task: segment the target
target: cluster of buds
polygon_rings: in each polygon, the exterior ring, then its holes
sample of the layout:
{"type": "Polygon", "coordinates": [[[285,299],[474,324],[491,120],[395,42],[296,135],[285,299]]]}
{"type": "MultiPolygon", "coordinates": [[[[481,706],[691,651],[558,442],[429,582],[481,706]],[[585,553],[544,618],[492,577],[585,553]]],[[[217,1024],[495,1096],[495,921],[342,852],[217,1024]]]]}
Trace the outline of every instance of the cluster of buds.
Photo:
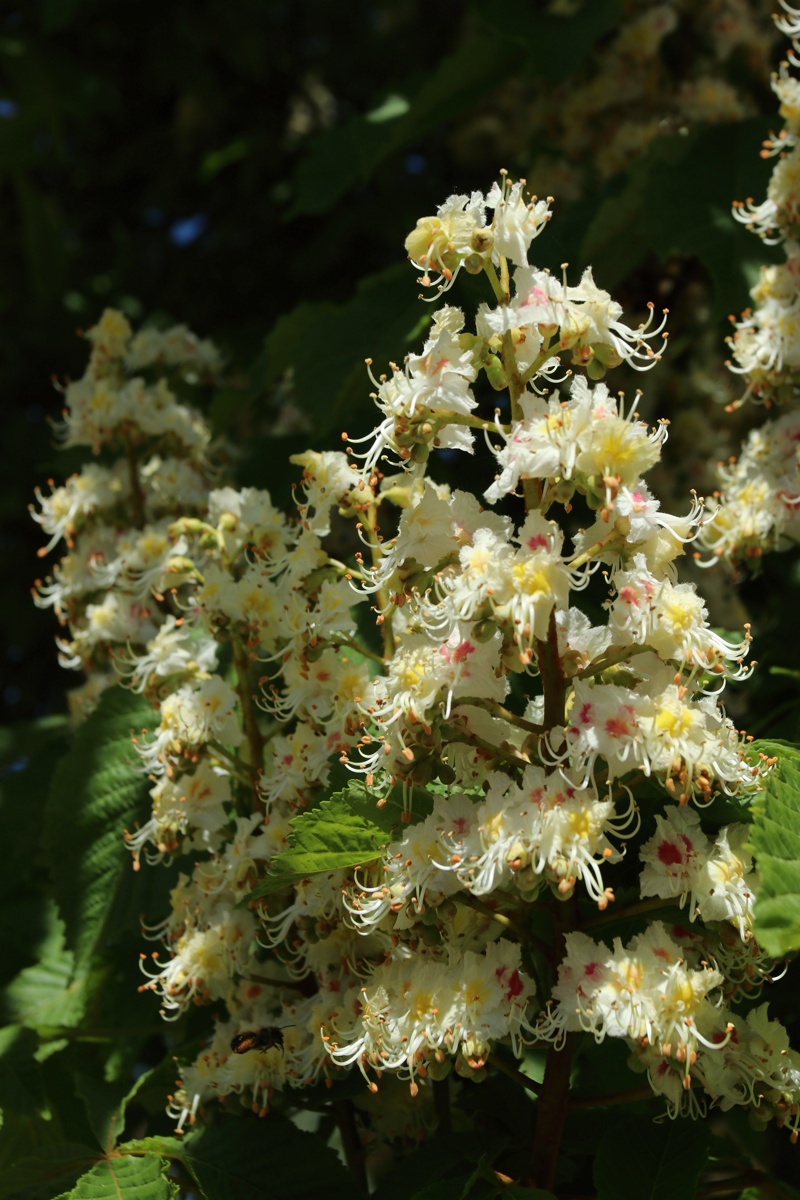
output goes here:
{"type": "MultiPolygon", "coordinates": [[[[600,378],[623,361],[642,371],[657,365],[666,335],[651,313],[634,329],[588,271],[574,287],[528,264],[530,245],[550,220],[550,201],[530,200],[504,177],[487,195],[453,196],[410,234],[406,248],[426,287],[446,291],[462,268],[485,277],[492,294],[469,329],[462,311],[448,304],[435,312],[423,350],[375,381],[379,423],[365,439],[346,439],[345,452],[305,452],[291,520],[259,489],[210,488],[197,508],[166,520],[161,572],[112,566],[97,552],[93,576],[117,599],[132,578],[162,623],[125,632],[107,665],[152,701],[159,720],[137,750],[152,785],[153,817],[127,835],[136,862],[180,861],[169,914],[146,934],[163,945],[141,964],[166,1020],[177,1020],[190,1004],[209,1005],[215,1026],[201,1055],[183,1069],[169,1108],[182,1130],[213,1101],[235,1096],[260,1113],[298,1089],[356,1067],[367,1079],[372,1129],[419,1131],[431,1106],[431,1080],[483,1079],[500,1044],[520,1059],[532,1043],[560,1045],[576,1029],[622,1038],[672,1111],[700,1112],[707,1103],[773,1108],[794,1131],[800,1124],[800,1057],[790,1052],[759,1075],[750,1068],[786,1036],[773,1021],[739,1012],[772,970],[752,935],[756,875],[739,827],[713,821],[715,796],[752,797],[765,772],[718,703],[727,679],[745,678],[749,636],[730,644],[713,631],[695,586],[678,582],[676,562],[703,523],[696,499],[682,518],[663,512],[642,478],[659,458],[667,426],[649,429],[600,378]],[[403,818],[372,857],[271,889],[256,886],[284,853],[299,820],[307,825],[333,791],[380,806],[401,799],[403,818]],[[626,948],[591,941],[580,924],[612,921],[644,896],[687,907],[687,928],[653,924],[626,948]],[[431,478],[441,450],[471,454],[485,446],[490,469],[482,497],[431,478]],[[327,549],[333,510],[354,525],[352,564],[343,563],[327,549]],[[418,1115],[400,1109],[386,1075],[407,1081],[418,1115]],[[638,884],[615,882],[616,866],[640,854],[638,884]],[[508,395],[505,421],[493,403],[500,390],[508,395]]],[[[131,516],[145,501],[145,448],[127,443],[129,415],[105,444],[125,446],[131,516]]]]}
{"type": "Polygon", "coordinates": [[[799,65],[800,13],[781,0],[784,13],[775,19],[779,30],[791,38],[794,49],[771,80],[784,124],[779,133],[766,139],[761,156],[778,158],[763,203],[755,204],[752,200],[734,205],[734,216],[768,245],[783,244],[786,254],[786,262],[762,268],[759,281],[752,290],[753,307],[745,311],[728,340],[732,350],[731,371],[741,376],[746,388],[735,407],[749,399],[785,410],[782,415],[751,430],[737,459],[719,467],[721,490],[717,512],[702,531],[700,543],[709,554],[704,566],[721,559],[734,567],[744,562],[753,571],[764,553],[787,549],[800,539],[800,475],[796,447],[800,432],[800,413],[796,407],[800,388],[800,214],[797,185],[800,181],[800,81],[791,71],[799,65]]]}

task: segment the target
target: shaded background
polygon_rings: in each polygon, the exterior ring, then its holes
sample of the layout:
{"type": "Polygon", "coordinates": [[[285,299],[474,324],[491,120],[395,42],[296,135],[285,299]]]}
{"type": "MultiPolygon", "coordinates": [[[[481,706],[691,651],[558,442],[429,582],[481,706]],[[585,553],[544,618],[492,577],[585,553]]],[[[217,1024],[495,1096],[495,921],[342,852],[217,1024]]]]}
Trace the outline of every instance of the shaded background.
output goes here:
{"type": "MultiPolygon", "coordinates": [[[[719,0],[677,4],[678,25],[607,78],[621,23],[657,6],[612,0],[582,4],[472,1],[361,0],[342,10],[324,0],[173,1],[29,0],[0,7],[0,344],[4,409],[2,516],[2,708],[6,721],[61,711],[65,686],[78,682],[55,664],[52,616],[31,606],[28,588],[45,569],[35,555],[40,538],[26,511],[35,485],[62,478],[82,460],[56,451],[47,423],[61,406],[53,380],[82,374],[87,348],[75,332],[94,323],[106,305],[122,307],[132,321],[182,322],[221,345],[230,369],[223,388],[207,398],[214,427],[239,445],[241,482],[270,488],[277,503],[289,496],[287,455],[308,445],[335,447],[341,432],[372,424],[364,356],[382,365],[415,347],[429,315],[402,249],[406,232],[453,191],[486,190],[501,165],[556,195],[555,220],[533,249],[538,266],[569,262],[571,282],[592,261],[596,279],[636,314],[650,298],[670,305],[671,352],[655,375],[610,384],[644,386],[643,416],[669,415],[673,423],[667,466],[658,483],[666,505],[684,512],[688,487],[707,487],[709,460],[722,455],[713,423],[731,430],[731,449],[741,434],[712,402],[736,394],[724,367],[724,317],[746,305],[748,288],[769,251],[730,219],[731,199],[763,194],[771,167],[758,159],[758,148],[775,108],[767,77],[781,51],[764,6],[719,0]],[[708,75],[725,81],[740,108],[686,118],[686,90],[708,75]],[[745,9],[754,28],[731,37],[731,17],[745,9]],[[626,136],[648,123],[648,137],[626,136]]],[[[740,617],[741,600],[719,578],[709,589],[723,594],[721,622],[740,617]]],[[[764,597],[794,589],[794,568],[784,556],[764,597]]],[[[791,667],[791,638],[764,614],[761,632],[777,636],[782,665],[791,667]]],[[[476,281],[465,279],[451,295],[466,306],[476,281]]]]}

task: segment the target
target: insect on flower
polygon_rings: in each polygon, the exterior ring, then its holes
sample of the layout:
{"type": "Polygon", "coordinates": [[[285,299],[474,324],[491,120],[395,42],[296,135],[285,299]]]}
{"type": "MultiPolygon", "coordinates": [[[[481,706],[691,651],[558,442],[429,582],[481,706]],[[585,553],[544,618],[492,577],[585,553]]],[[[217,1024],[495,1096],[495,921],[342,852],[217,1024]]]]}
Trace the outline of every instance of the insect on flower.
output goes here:
{"type": "Polygon", "coordinates": [[[231,1050],[237,1054],[243,1054],[251,1050],[265,1050],[275,1047],[283,1047],[283,1034],[280,1028],[273,1026],[269,1026],[256,1031],[248,1031],[237,1034],[231,1039],[231,1050]]]}

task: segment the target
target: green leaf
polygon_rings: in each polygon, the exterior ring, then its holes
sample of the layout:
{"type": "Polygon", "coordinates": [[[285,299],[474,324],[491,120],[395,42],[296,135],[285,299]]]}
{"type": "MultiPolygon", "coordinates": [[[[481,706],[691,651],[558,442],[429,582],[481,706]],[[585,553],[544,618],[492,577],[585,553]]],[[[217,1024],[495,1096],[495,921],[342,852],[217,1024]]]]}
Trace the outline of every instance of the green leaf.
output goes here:
{"type": "Polygon", "coordinates": [[[26,1026],[45,1035],[64,1028],[72,1028],[79,1024],[86,1007],[86,973],[75,977],[75,954],[64,945],[64,925],[56,913],[54,905],[50,904],[47,910],[49,933],[41,948],[39,961],[21,971],[5,990],[2,999],[3,1018],[26,1026]]]}
{"type": "Polygon", "coordinates": [[[6,855],[0,884],[0,897],[13,896],[34,871],[34,857],[41,834],[41,812],[36,800],[42,799],[41,810],[54,766],[60,754],[67,750],[66,737],[67,717],[55,716],[38,721],[21,723],[0,729],[0,842],[14,852],[6,855]]]}
{"type": "Polygon", "coordinates": [[[419,285],[407,264],[399,264],[362,280],[351,298],[341,305],[318,302],[303,302],[277,322],[266,340],[266,383],[273,383],[291,366],[296,402],[312,421],[316,438],[340,424],[351,430],[358,421],[359,411],[366,416],[372,406],[368,395],[373,389],[364,363],[368,356],[382,366],[413,347],[409,344],[421,319],[428,325],[430,313],[423,310],[418,300],[419,285]],[[310,343],[314,344],[314,355],[307,353],[310,343]]]}
{"type": "Polygon", "coordinates": [[[409,111],[410,106],[408,100],[403,96],[396,94],[392,94],[387,97],[377,107],[366,114],[365,119],[372,123],[383,123],[404,115],[409,111]]]}
{"type": "Polygon", "coordinates": [[[707,1161],[710,1132],[704,1124],[698,1121],[679,1119],[656,1124],[649,1118],[632,1119],[628,1118],[613,1127],[600,1145],[594,1163],[594,1181],[597,1191],[597,1200],[695,1200],[699,1176],[707,1161]]]}
{"type": "Polygon", "coordinates": [[[124,1127],[125,1111],[128,1089],[117,1084],[76,1072],[74,1076],[77,1095],[83,1100],[86,1110],[88,1121],[101,1149],[107,1154],[111,1152],[124,1127]]]}
{"type": "Polygon", "coordinates": [[[131,856],[123,841],[123,829],[132,829],[149,813],[148,782],[139,770],[131,735],[154,723],[154,714],[145,700],[117,686],[104,692],[95,711],[78,731],[70,751],[58,765],[52,781],[45,822],[44,845],[50,861],[58,904],[66,925],[68,946],[75,951],[77,972],[104,945],[135,920],[137,910],[131,903],[134,884],[131,856]]]}
{"type": "Polygon", "coordinates": [[[477,103],[481,96],[501,83],[523,58],[527,45],[518,36],[508,37],[491,22],[491,29],[471,33],[427,75],[413,98],[406,97],[404,87],[395,87],[382,104],[365,115],[355,117],[312,138],[307,157],[301,161],[296,174],[296,195],[287,220],[303,214],[325,212],[355,187],[364,185],[387,158],[477,103]]]}
{"type": "Polygon", "coordinates": [[[558,83],[577,73],[583,60],[601,37],[618,28],[623,19],[623,7],[619,0],[593,0],[593,4],[582,7],[578,21],[569,15],[561,16],[545,12],[528,0],[505,0],[500,7],[491,0],[480,0],[476,7],[493,31],[498,29],[510,38],[522,40],[529,55],[527,71],[533,78],[558,83]]]}
{"type": "Polygon", "coordinates": [[[2,1129],[0,1140],[0,1168],[7,1168],[20,1159],[36,1153],[49,1144],[63,1141],[66,1135],[46,1099],[42,1067],[33,1057],[37,1041],[33,1032],[16,1027],[7,1027],[2,1031],[3,1055],[0,1064],[0,1122],[2,1129]]]}
{"type": "Polygon", "coordinates": [[[624,174],[609,182],[604,201],[589,215],[580,251],[581,262],[591,262],[601,286],[614,290],[629,272],[651,255],[662,262],[674,254],[698,258],[710,276],[714,288],[715,318],[737,309],[747,302],[750,263],[774,256],[761,242],[757,246],[731,215],[728,198],[764,194],[769,173],[757,152],[768,126],[761,118],[725,125],[699,126],[686,135],[661,136],[652,142],[646,154],[624,174]],[[684,186],[687,179],[692,179],[692,188],[684,186]]]}
{"type": "Polygon", "coordinates": [[[764,741],[753,743],[752,751],[776,757],[777,763],[764,781],[764,789],[753,803],[753,823],[750,834],[750,845],[755,855],[760,882],[755,908],[754,932],[757,940],[769,954],[779,957],[800,949],[800,750],[788,744],[764,741]]]}
{"type": "Polygon", "coordinates": [[[82,1176],[71,1190],[57,1200],[122,1200],[171,1200],[179,1194],[179,1188],[176,1182],[165,1176],[170,1164],[155,1155],[135,1156],[121,1153],[97,1162],[88,1173],[82,1176]]]}
{"type": "MultiPolygon", "coordinates": [[[[402,789],[394,789],[382,807],[378,807],[375,795],[360,781],[352,781],[346,787],[312,809],[300,814],[291,821],[292,831],[288,848],[274,860],[270,873],[247,899],[265,896],[315,874],[362,865],[377,858],[388,843],[400,836],[403,820],[402,789]]],[[[416,817],[430,810],[430,800],[424,792],[416,788],[411,799],[416,817]]]]}
{"type": "Polygon", "coordinates": [[[150,1138],[128,1143],[119,1149],[141,1150],[178,1159],[193,1176],[206,1200],[263,1200],[266,1195],[284,1200],[353,1200],[354,1182],[334,1151],[313,1134],[302,1131],[289,1121],[271,1116],[261,1120],[248,1115],[220,1126],[206,1127],[182,1141],[165,1138],[150,1138]]]}
{"type": "Polygon", "coordinates": [[[0,1173],[0,1200],[11,1197],[15,1200],[51,1200],[66,1188],[71,1187],[75,1180],[97,1161],[96,1153],[82,1144],[64,1142],[49,1146],[43,1146],[37,1149],[35,1156],[25,1158],[0,1173]]]}

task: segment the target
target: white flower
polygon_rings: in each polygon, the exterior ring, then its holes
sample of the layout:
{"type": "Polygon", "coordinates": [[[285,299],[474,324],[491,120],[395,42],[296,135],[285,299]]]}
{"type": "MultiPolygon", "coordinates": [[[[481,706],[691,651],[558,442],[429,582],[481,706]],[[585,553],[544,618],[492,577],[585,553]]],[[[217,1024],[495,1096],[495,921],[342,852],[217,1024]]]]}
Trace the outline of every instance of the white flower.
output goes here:
{"type": "Polygon", "coordinates": [[[367,1070],[395,1070],[414,1084],[415,1074],[438,1049],[451,1056],[461,1052],[470,1067],[483,1065],[494,1041],[509,1038],[515,1053],[520,1054],[520,1032],[530,1028],[524,1012],[534,993],[533,983],[522,974],[520,947],[507,941],[488,945],[483,955],[468,951],[462,955],[452,949],[448,962],[417,956],[411,961],[396,961],[376,969],[362,991],[360,1020],[346,1028],[329,1021],[328,1051],[338,1065],[357,1065],[367,1079],[367,1070]]]}
{"type": "Polygon", "coordinates": [[[728,921],[736,927],[742,940],[752,937],[753,911],[757,881],[751,856],[745,845],[749,835],[749,828],[741,823],[722,828],[702,868],[699,883],[700,890],[699,909],[703,921],[728,921]]]}
{"type": "Polygon", "coordinates": [[[493,227],[494,236],[493,249],[493,258],[496,262],[500,255],[507,257],[515,266],[528,267],[527,252],[533,239],[540,234],[551,217],[550,206],[551,200],[539,200],[534,196],[527,204],[524,197],[525,180],[510,185],[504,177],[502,186],[495,181],[486,197],[485,202],[487,209],[494,210],[493,227]]]}
{"type": "Polygon", "coordinates": [[[686,964],[683,949],[669,935],[661,922],[655,922],[625,948],[617,938],[612,952],[579,932],[566,934],[566,952],[553,993],[556,1006],[540,1022],[537,1032],[560,1042],[567,1030],[591,1031],[598,1042],[607,1036],[623,1038],[655,1050],[665,1059],[675,1059],[683,1065],[686,1079],[699,1047],[715,1050],[723,1044],[715,1040],[719,1027],[716,1008],[709,997],[722,982],[722,974],[705,963],[694,969],[686,964]]]}
{"type": "Polygon", "coordinates": [[[232,559],[245,545],[252,545],[269,560],[277,557],[284,549],[287,535],[285,516],[273,506],[268,492],[254,488],[247,488],[237,491],[230,487],[210,491],[208,501],[208,521],[218,527],[226,554],[232,559]]]}
{"type": "Polygon", "coordinates": [[[465,259],[477,251],[476,234],[479,238],[485,226],[484,198],[481,192],[473,192],[470,196],[453,194],[438,208],[436,217],[419,218],[414,230],[407,237],[405,247],[410,260],[424,272],[421,281],[425,286],[440,285],[441,290],[447,290],[452,284],[465,259]],[[432,270],[436,276],[432,281],[428,275],[432,270]]]}
{"type": "Polygon", "coordinates": [[[160,710],[160,722],[151,741],[137,745],[144,769],[158,775],[166,773],[171,762],[189,749],[203,746],[210,741],[217,740],[235,748],[244,738],[236,714],[238,700],[233,688],[219,677],[185,683],[163,701],[160,710]]]}
{"type": "Polygon", "coordinates": [[[711,845],[710,841],[701,830],[699,817],[695,810],[686,807],[668,806],[662,815],[656,815],[656,833],[640,848],[640,857],[644,866],[641,874],[640,887],[642,897],[655,896],[664,898],[679,897],[682,906],[689,896],[690,902],[689,918],[694,921],[697,910],[702,870],[711,845]]]}

